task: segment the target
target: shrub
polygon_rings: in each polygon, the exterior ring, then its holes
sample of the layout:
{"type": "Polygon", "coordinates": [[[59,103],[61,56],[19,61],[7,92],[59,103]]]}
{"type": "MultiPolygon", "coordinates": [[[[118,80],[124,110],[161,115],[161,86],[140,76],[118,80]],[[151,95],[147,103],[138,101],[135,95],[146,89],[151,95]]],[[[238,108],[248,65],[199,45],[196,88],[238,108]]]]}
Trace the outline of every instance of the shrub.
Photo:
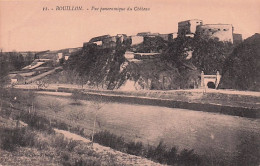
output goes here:
{"type": "Polygon", "coordinates": [[[200,157],[196,154],[195,154],[193,150],[189,150],[185,149],[178,153],[178,149],[175,147],[170,148],[170,150],[161,140],[159,143],[156,147],[152,146],[145,147],[141,142],[133,142],[127,143],[125,142],[123,137],[120,137],[107,131],[101,131],[101,132],[94,134],[94,142],[96,142],[105,146],[111,147],[111,148],[134,155],[141,156],[145,157],[159,163],[171,165],[181,165],[186,166],[192,165],[196,166],[201,164],[202,161],[200,157]]]}
{"type": "Polygon", "coordinates": [[[69,127],[66,123],[57,121],[58,120],[52,120],[52,127],[53,127],[63,130],[69,130],[69,127]]]}
{"type": "Polygon", "coordinates": [[[182,165],[187,166],[193,165],[196,166],[201,164],[201,160],[199,156],[193,152],[195,151],[193,150],[189,150],[185,149],[183,150],[182,150],[178,156],[178,163],[182,165]]]}
{"type": "Polygon", "coordinates": [[[48,141],[40,139],[38,139],[35,141],[35,145],[34,146],[40,150],[47,149],[47,148],[49,145],[48,141]]]}
{"type": "Polygon", "coordinates": [[[80,99],[81,100],[83,95],[82,94],[81,92],[75,90],[75,92],[74,90],[71,97],[73,100],[74,101],[70,104],[73,105],[81,105],[80,99]]]}
{"type": "Polygon", "coordinates": [[[39,115],[36,114],[38,113],[30,113],[23,111],[22,111],[18,117],[18,119],[20,119],[26,123],[31,127],[34,129],[38,130],[47,131],[49,133],[54,133],[54,131],[51,127],[50,125],[50,121],[46,118],[39,115]]]}
{"type": "Polygon", "coordinates": [[[162,141],[160,141],[157,147],[149,146],[148,147],[146,151],[145,157],[160,163],[171,165],[175,165],[176,164],[178,165],[189,166],[191,165],[196,166],[201,164],[201,158],[197,155],[195,154],[193,150],[188,150],[186,149],[182,150],[178,155],[178,149],[175,147],[171,147],[173,148],[169,149],[164,145],[162,141]]]}
{"type": "Polygon", "coordinates": [[[85,115],[84,110],[73,110],[69,112],[68,115],[67,114],[69,120],[76,122],[82,120],[84,120],[86,117],[86,113],[85,115]]]}
{"type": "Polygon", "coordinates": [[[68,143],[67,148],[69,152],[70,150],[70,152],[74,150],[74,148],[78,145],[78,141],[72,140],[71,139],[68,143]]]}
{"type": "Polygon", "coordinates": [[[94,166],[100,166],[101,164],[101,162],[99,160],[95,159],[81,158],[78,160],[77,159],[73,165],[78,166],[91,166],[89,165],[94,166]]]}
{"type": "Polygon", "coordinates": [[[178,151],[176,147],[172,147],[169,152],[165,154],[165,158],[167,158],[167,164],[171,165],[175,165],[173,164],[177,163],[178,157],[177,151],[178,151]]]}
{"type": "Polygon", "coordinates": [[[1,147],[2,149],[10,151],[14,151],[15,150],[17,146],[24,146],[22,147],[29,146],[34,146],[35,142],[35,133],[31,131],[26,128],[18,128],[12,129],[6,128],[4,129],[0,129],[0,133],[1,137],[0,136],[1,147]]]}
{"type": "Polygon", "coordinates": [[[156,148],[149,146],[148,145],[148,149],[147,152],[146,157],[152,159],[161,163],[166,163],[165,155],[166,156],[167,156],[167,152],[168,153],[166,148],[166,144],[165,146],[161,140],[156,148]]]}
{"type": "Polygon", "coordinates": [[[47,105],[47,108],[52,111],[56,113],[57,113],[63,110],[64,108],[64,107],[59,101],[55,100],[51,100],[47,105]]]}
{"type": "Polygon", "coordinates": [[[86,156],[88,157],[80,157],[76,155],[76,156],[71,155],[69,152],[64,152],[61,157],[61,162],[63,166],[73,166],[71,165],[76,166],[98,166],[102,165],[100,161],[99,160],[99,159],[94,158],[90,157],[86,156]]]}
{"type": "Polygon", "coordinates": [[[66,149],[69,143],[69,140],[64,138],[64,135],[58,135],[53,138],[52,139],[51,143],[52,145],[50,146],[56,147],[62,149],[66,149]]]}
{"type": "Polygon", "coordinates": [[[66,162],[69,161],[70,157],[70,154],[66,151],[67,152],[63,152],[61,155],[61,159],[64,161],[62,162],[66,162]]]}
{"type": "Polygon", "coordinates": [[[142,142],[131,142],[127,144],[127,153],[130,154],[139,156],[142,155],[143,150],[144,148],[142,142]]]}
{"type": "Polygon", "coordinates": [[[123,139],[123,137],[118,137],[117,135],[113,134],[108,131],[102,131],[98,133],[95,133],[94,136],[94,142],[96,142],[102,145],[110,147],[117,150],[124,151],[125,147],[124,137],[123,139]]]}

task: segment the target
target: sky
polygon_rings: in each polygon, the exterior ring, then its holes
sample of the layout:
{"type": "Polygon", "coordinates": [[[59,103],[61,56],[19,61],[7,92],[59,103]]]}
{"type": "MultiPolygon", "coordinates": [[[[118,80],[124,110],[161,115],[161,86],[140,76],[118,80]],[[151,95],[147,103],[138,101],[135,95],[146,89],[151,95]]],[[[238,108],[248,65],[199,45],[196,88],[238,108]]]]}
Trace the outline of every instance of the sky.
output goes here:
{"type": "Polygon", "coordinates": [[[121,34],[134,35],[139,32],[170,33],[177,32],[178,26],[178,22],[191,19],[202,19],[204,24],[215,24],[219,23],[228,24],[232,24],[234,28],[234,33],[238,33],[242,34],[244,39],[256,33],[260,33],[260,0],[164,0],[44,0],[0,0],[0,48],[4,51],[31,51],[54,50],[66,48],[82,47],[83,43],[88,41],[93,37],[107,34],[112,35],[121,34]],[[56,6],[81,6],[85,10],[79,11],[56,11],[56,6]],[[115,7],[125,8],[132,7],[133,11],[93,11],[91,7],[100,8],[117,8],[115,7]],[[134,11],[134,7],[145,8],[149,8],[149,11],[134,11]],[[48,11],[43,11],[44,7],[50,8],[48,11]]]}

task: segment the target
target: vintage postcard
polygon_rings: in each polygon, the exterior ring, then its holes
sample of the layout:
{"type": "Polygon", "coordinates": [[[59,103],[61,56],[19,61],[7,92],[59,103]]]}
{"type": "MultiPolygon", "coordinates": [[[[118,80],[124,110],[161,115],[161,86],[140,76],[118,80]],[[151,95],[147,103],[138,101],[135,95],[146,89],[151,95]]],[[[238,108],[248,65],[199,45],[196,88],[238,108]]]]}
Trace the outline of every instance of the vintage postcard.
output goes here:
{"type": "Polygon", "coordinates": [[[8,165],[63,165],[67,166],[132,165],[219,166],[259,166],[260,124],[259,116],[260,110],[260,21],[260,0],[87,0],[0,0],[0,166],[8,165]]]}

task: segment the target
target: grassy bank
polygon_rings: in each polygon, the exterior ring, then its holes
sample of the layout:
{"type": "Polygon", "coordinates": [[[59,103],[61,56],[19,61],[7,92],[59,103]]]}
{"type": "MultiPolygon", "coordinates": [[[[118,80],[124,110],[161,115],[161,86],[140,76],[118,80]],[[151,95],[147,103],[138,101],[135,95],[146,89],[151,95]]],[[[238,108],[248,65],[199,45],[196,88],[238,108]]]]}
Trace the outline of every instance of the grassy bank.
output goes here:
{"type": "MultiPolygon", "coordinates": [[[[33,148],[40,153],[46,153],[44,151],[48,151],[52,148],[53,156],[58,164],[67,165],[120,165],[122,164],[114,161],[114,157],[109,155],[105,158],[94,151],[90,145],[85,145],[79,142],[64,138],[64,136],[55,134],[53,127],[61,129],[69,130],[85,137],[90,137],[84,134],[82,128],[73,126],[56,120],[52,120],[44,116],[37,113],[37,105],[30,110],[17,109],[12,103],[12,107],[2,107],[0,114],[3,119],[15,119],[16,124],[10,127],[5,126],[0,128],[0,134],[1,136],[0,141],[1,149],[10,152],[15,152],[20,150],[24,151],[24,148],[33,148]],[[29,126],[21,127],[19,121],[25,122],[29,126]]],[[[181,163],[185,165],[190,165],[191,162],[196,165],[200,164],[201,160],[198,155],[194,154],[193,151],[184,150],[177,154],[177,149],[169,151],[165,148],[167,147],[161,143],[156,147],[151,146],[147,147],[143,146],[141,142],[136,143],[132,142],[129,143],[125,142],[123,137],[119,137],[107,131],[94,134],[94,141],[119,151],[131,154],[148,158],[156,162],[159,162],[165,164],[170,164],[181,163]],[[174,160],[170,159],[174,156],[174,160]]],[[[58,109],[60,106],[53,103],[47,106],[51,109],[58,109]]],[[[11,154],[4,152],[11,158],[11,154]]],[[[17,100],[16,106],[20,104],[17,100]]],[[[8,163],[2,163],[7,165],[8,163]]]]}
{"type": "Polygon", "coordinates": [[[147,105],[162,106],[172,108],[180,108],[193,110],[200,111],[220,113],[222,114],[238,116],[252,118],[259,118],[260,112],[260,106],[258,102],[260,98],[256,96],[240,95],[233,94],[215,93],[190,92],[182,91],[136,91],[132,92],[124,91],[108,91],[86,90],[82,91],[68,88],[59,88],[58,91],[61,92],[71,92],[80,99],[93,100],[102,100],[105,102],[120,102],[125,103],[147,105]]]}

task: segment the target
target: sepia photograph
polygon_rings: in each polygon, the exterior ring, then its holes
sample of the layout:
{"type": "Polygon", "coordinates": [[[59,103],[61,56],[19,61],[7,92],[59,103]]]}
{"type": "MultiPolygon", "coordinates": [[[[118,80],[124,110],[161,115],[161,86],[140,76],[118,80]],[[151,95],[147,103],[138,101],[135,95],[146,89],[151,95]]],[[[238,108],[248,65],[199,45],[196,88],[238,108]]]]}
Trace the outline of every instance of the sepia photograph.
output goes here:
{"type": "Polygon", "coordinates": [[[0,166],[167,166],[260,166],[260,9],[260,0],[80,0],[0,0],[0,166]]]}

